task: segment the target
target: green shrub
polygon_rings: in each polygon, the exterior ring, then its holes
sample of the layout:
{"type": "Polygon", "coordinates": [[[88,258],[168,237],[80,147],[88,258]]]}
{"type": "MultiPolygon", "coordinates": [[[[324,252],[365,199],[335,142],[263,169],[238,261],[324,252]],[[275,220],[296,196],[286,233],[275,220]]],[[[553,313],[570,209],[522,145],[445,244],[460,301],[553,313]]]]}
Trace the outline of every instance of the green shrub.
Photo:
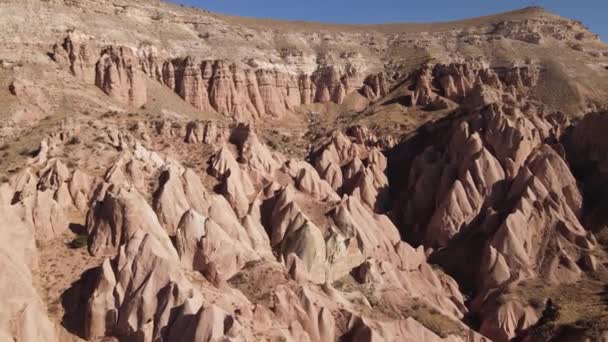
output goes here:
{"type": "Polygon", "coordinates": [[[68,245],[69,247],[73,249],[79,249],[84,247],[87,246],[88,242],[88,236],[86,235],[77,235],[68,245]]]}
{"type": "Polygon", "coordinates": [[[76,145],[81,143],[81,141],[79,137],[75,136],[71,138],[67,143],[67,145],[76,145]]]}

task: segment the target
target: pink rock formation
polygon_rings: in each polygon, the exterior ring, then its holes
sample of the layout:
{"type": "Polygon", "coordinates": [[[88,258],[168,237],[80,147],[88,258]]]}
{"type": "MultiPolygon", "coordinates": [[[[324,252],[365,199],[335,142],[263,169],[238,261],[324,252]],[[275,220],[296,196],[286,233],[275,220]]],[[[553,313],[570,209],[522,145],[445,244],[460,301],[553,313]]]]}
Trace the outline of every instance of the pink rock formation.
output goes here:
{"type": "Polygon", "coordinates": [[[221,340],[239,340],[242,334],[242,330],[240,324],[234,316],[214,305],[199,308],[198,312],[194,312],[190,307],[179,316],[170,331],[167,339],[178,341],[197,341],[209,342],[221,340]]]}
{"type": "Polygon", "coordinates": [[[269,148],[261,142],[252,125],[239,125],[231,131],[231,141],[237,146],[239,154],[239,159],[244,163],[252,178],[258,182],[265,178],[270,179],[274,178],[274,173],[279,169],[284,159],[280,154],[271,152],[269,148]]]}
{"type": "Polygon", "coordinates": [[[608,152],[606,115],[585,115],[607,104],[604,74],[608,49],[579,23],[533,8],[447,25],[340,27],[309,23],[304,26],[234,18],[174,6],[158,0],[134,1],[42,0],[3,0],[0,6],[3,37],[0,41],[0,78],[5,79],[0,128],[0,247],[0,341],[215,341],[329,342],[342,341],[465,341],[608,340],[601,312],[607,262],[608,152]],[[45,60],[46,45],[67,30],[67,37],[48,52],[55,64],[45,60]],[[31,140],[43,136],[38,149],[31,152],[31,140]],[[574,123],[556,110],[580,116],[574,123]],[[264,144],[284,135],[279,145],[264,144]],[[90,256],[81,247],[86,237],[90,256]]]}
{"type": "Polygon", "coordinates": [[[0,215],[3,219],[0,231],[0,267],[2,271],[2,277],[0,277],[0,290],[11,299],[5,303],[0,310],[0,339],[7,341],[13,340],[31,342],[43,340],[51,342],[59,341],[58,334],[54,325],[47,315],[45,306],[36,290],[32,273],[37,267],[37,252],[32,227],[18,219],[19,215],[14,207],[10,207],[10,197],[13,193],[7,183],[0,185],[0,215]]]}
{"type": "Polygon", "coordinates": [[[415,88],[412,93],[411,98],[411,102],[412,106],[422,106],[422,107],[430,105],[437,97],[437,90],[433,87],[432,82],[433,80],[432,69],[430,65],[425,65],[419,72],[415,84],[415,88]]]}
{"type": "Polygon", "coordinates": [[[247,212],[249,208],[249,196],[253,195],[254,189],[253,184],[248,174],[243,171],[227,146],[225,144],[212,159],[211,172],[213,175],[222,181],[222,192],[231,205],[240,217],[244,216],[247,212]]]}
{"type": "Polygon", "coordinates": [[[329,184],[320,178],[316,170],[308,164],[307,167],[302,167],[297,173],[295,178],[296,186],[300,191],[310,195],[314,198],[320,200],[331,200],[335,201],[340,199],[329,184]]]}
{"type": "Polygon", "coordinates": [[[201,214],[206,214],[210,205],[210,196],[196,173],[190,169],[183,171],[177,166],[171,165],[160,174],[159,187],[153,199],[153,206],[160,222],[170,234],[174,234],[185,212],[190,209],[194,209],[201,214]]]}
{"type": "Polygon", "coordinates": [[[96,70],[95,85],[111,97],[122,103],[135,107],[139,107],[143,105],[147,102],[147,96],[145,83],[143,74],[140,70],[134,53],[128,47],[113,47],[111,46],[101,51],[100,59],[96,64],[96,70]]]}
{"type": "Polygon", "coordinates": [[[369,75],[364,81],[364,85],[361,90],[361,93],[369,99],[372,100],[377,100],[389,94],[389,87],[388,83],[386,79],[387,76],[383,73],[369,75]]]}
{"type": "Polygon", "coordinates": [[[67,36],[62,44],[55,44],[53,48],[52,57],[56,62],[67,66],[72,74],[89,84],[94,84],[111,97],[124,104],[136,107],[144,105],[147,101],[147,92],[143,73],[140,68],[138,58],[130,48],[122,46],[110,46],[100,49],[88,46],[87,44],[74,41],[72,36],[67,36]]]}
{"type": "Polygon", "coordinates": [[[345,96],[359,89],[363,81],[362,77],[354,67],[348,67],[343,72],[334,67],[321,68],[311,75],[292,75],[272,70],[258,69],[249,69],[243,70],[236,65],[224,60],[204,61],[189,57],[164,62],[162,80],[164,84],[174,90],[187,102],[204,111],[214,110],[220,113],[240,119],[255,118],[263,116],[279,116],[301,105],[316,102],[329,102],[342,103],[345,96]]]}
{"type": "Polygon", "coordinates": [[[225,225],[221,227],[212,220],[204,217],[192,210],[185,212],[180,222],[177,232],[177,248],[182,264],[189,268],[196,270],[203,271],[212,264],[218,269],[218,276],[222,279],[228,279],[240,270],[246,262],[259,259],[257,253],[253,251],[247,242],[243,243],[229,235],[224,229],[225,225]]]}
{"type": "Polygon", "coordinates": [[[131,153],[124,151],[107,170],[104,177],[104,181],[105,181],[116,186],[130,187],[132,186],[143,191],[144,187],[145,187],[143,173],[143,163],[136,158],[131,153]]]}
{"type": "Polygon", "coordinates": [[[290,220],[283,239],[280,244],[280,250],[286,261],[291,253],[301,260],[306,272],[315,278],[316,282],[325,282],[324,270],[325,271],[326,248],[323,236],[319,228],[314,225],[302,212],[298,212],[295,217],[290,220]]]}
{"type": "MultiPolygon", "coordinates": [[[[164,242],[158,240],[154,235],[146,233],[144,229],[136,229],[126,236],[124,243],[118,250],[117,256],[112,260],[106,259],[103,264],[92,296],[87,304],[85,328],[85,334],[88,339],[103,337],[109,332],[118,338],[138,338],[144,341],[152,341],[159,338],[169,324],[173,310],[180,307],[186,302],[200,307],[202,299],[198,293],[192,291],[192,286],[178,267],[177,253],[167,249],[164,242]]],[[[166,235],[157,238],[167,239],[166,235]]]]}
{"type": "Polygon", "coordinates": [[[494,341],[509,341],[522,331],[534,324],[538,319],[536,312],[531,308],[523,305],[515,301],[509,301],[497,309],[487,312],[484,316],[484,320],[479,331],[485,336],[489,337],[494,341]]]}
{"type": "Polygon", "coordinates": [[[53,47],[52,58],[57,62],[68,66],[71,73],[89,84],[95,84],[95,64],[99,55],[91,48],[87,45],[73,41],[72,36],[67,36],[61,44],[55,44],[53,47]]]}
{"type": "Polygon", "coordinates": [[[34,227],[36,240],[43,244],[62,235],[67,230],[70,223],[68,217],[77,212],[83,212],[87,210],[92,194],[94,183],[92,178],[77,169],[73,174],[59,159],[48,159],[39,169],[36,176],[29,167],[25,169],[13,179],[13,194],[11,198],[11,204],[20,208],[20,217],[34,227]]]}
{"type": "Polygon", "coordinates": [[[225,136],[223,130],[219,128],[217,124],[213,122],[205,122],[195,121],[187,124],[186,128],[186,132],[185,141],[189,143],[216,144],[220,144],[224,143],[225,136]]]}
{"type": "Polygon", "coordinates": [[[145,234],[149,234],[156,242],[163,251],[158,251],[177,259],[177,253],[165,231],[162,227],[156,215],[150,206],[136,190],[129,190],[122,188],[109,188],[101,200],[93,204],[87,216],[86,228],[89,236],[89,250],[93,255],[117,251],[120,247],[131,239],[137,232],[141,231],[145,234]]]}
{"type": "Polygon", "coordinates": [[[426,148],[413,162],[409,178],[408,192],[416,194],[403,207],[403,224],[411,228],[412,235],[420,232],[427,245],[447,247],[435,256],[453,275],[476,277],[478,293],[471,307],[484,317],[482,334],[487,332],[491,338],[506,341],[534,323],[537,317],[514,303],[495,305],[489,296],[495,289],[521,279],[540,278],[549,284],[560,284],[576,282],[581,278],[582,272],[577,262],[595,248],[595,240],[583,227],[580,221],[582,197],[575,179],[557,147],[552,147],[543,141],[558,140],[564,121],[534,113],[525,113],[500,106],[492,106],[482,111],[482,116],[466,116],[456,119],[449,126],[450,135],[441,134],[446,137],[426,148]],[[474,248],[484,255],[470,271],[450,260],[469,258],[466,248],[474,248]],[[473,241],[471,233],[484,231],[487,235],[482,244],[473,241]],[[452,243],[459,234],[458,244],[452,243]],[[486,127],[483,131],[473,127],[486,127]]]}
{"type": "MultiPolygon", "coordinates": [[[[341,70],[336,67],[321,67],[310,75],[302,74],[288,74],[273,70],[259,69],[242,69],[235,64],[225,60],[202,60],[189,56],[161,62],[151,54],[144,53],[137,57],[130,48],[119,46],[110,46],[99,49],[75,41],[72,36],[67,36],[62,44],[55,44],[51,56],[55,61],[68,67],[71,73],[87,83],[96,85],[107,94],[122,103],[136,107],[143,105],[148,101],[144,75],[160,81],[174,91],[188,103],[203,111],[213,111],[240,119],[258,118],[264,116],[279,116],[301,105],[316,102],[333,102],[341,104],[347,95],[356,91],[363,86],[364,77],[355,67],[348,66],[341,70]]],[[[385,87],[377,77],[370,80],[371,87],[367,92],[377,98],[383,95],[385,87]]]]}
{"type": "Polygon", "coordinates": [[[499,68],[491,69],[484,63],[476,63],[424,65],[419,71],[414,81],[414,87],[410,92],[412,106],[420,106],[432,110],[444,109],[449,107],[447,99],[457,103],[463,104],[470,108],[482,107],[496,102],[519,103],[521,99],[527,97],[528,90],[536,86],[540,73],[539,67],[534,65],[517,66],[509,68],[499,68]]]}

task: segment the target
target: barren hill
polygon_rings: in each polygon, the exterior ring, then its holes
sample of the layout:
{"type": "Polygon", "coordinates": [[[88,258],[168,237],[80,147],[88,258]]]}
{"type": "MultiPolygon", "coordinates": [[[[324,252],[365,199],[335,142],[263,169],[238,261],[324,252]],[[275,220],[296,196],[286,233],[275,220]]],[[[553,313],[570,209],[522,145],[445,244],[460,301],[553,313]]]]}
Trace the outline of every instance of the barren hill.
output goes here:
{"type": "Polygon", "coordinates": [[[535,7],[462,21],[424,24],[342,25],[232,17],[154,0],[7,0],[0,2],[0,216],[0,288],[5,294],[0,310],[0,340],[33,341],[567,341],[602,341],[608,336],[607,297],[606,163],[608,150],[601,133],[608,123],[608,47],[582,24],[535,7]]]}

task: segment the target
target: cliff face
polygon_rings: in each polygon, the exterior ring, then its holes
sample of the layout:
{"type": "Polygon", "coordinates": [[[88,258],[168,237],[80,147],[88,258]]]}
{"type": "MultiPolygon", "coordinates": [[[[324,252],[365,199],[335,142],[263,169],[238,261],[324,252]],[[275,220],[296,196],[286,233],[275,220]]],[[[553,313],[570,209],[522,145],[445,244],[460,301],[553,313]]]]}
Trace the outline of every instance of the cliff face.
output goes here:
{"type": "Polygon", "coordinates": [[[110,97],[121,103],[134,107],[139,107],[147,103],[147,95],[144,75],[139,65],[139,61],[132,49],[122,46],[110,46],[99,49],[91,47],[85,44],[75,44],[69,36],[60,44],[55,44],[50,55],[53,60],[68,68],[72,74],[87,84],[94,84],[110,97]]]}
{"type": "MultiPolygon", "coordinates": [[[[17,23],[7,21],[7,36],[19,36],[22,43],[0,40],[0,55],[11,61],[10,49],[18,48],[24,51],[23,56],[38,63],[42,57],[36,49],[58,42],[50,51],[54,59],[87,84],[94,84],[121,103],[137,107],[147,102],[142,74],[167,86],[195,108],[240,118],[277,117],[302,105],[329,102],[341,104],[356,91],[372,102],[379,101],[404,82],[423,83],[414,92],[412,105],[446,107],[444,101],[435,99],[430,88],[438,89],[441,97],[458,102],[480,82],[494,86],[498,75],[505,87],[524,87],[547,105],[562,111],[571,111],[575,102],[581,111],[602,106],[605,78],[601,77],[608,55],[608,49],[580,23],[556,16],[535,7],[500,15],[435,25],[405,24],[357,26],[343,26],[306,23],[299,26],[291,23],[224,17],[158,2],[118,3],[112,5],[105,1],[78,0],[67,2],[31,2],[35,14],[17,23]],[[529,75],[507,75],[508,70],[528,68],[529,75]],[[34,20],[46,23],[48,29],[43,32],[35,29],[34,20]],[[566,101],[555,93],[576,97],[576,101],[566,101]],[[496,71],[499,75],[477,74],[486,69],[496,71]],[[96,17],[96,25],[90,25],[86,19],[96,17]],[[581,61],[566,68],[569,60],[581,61]],[[421,74],[419,80],[414,80],[416,74],[421,74]]],[[[20,12],[16,1],[5,3],[7,18],[20,12]]]]}
{"type": "Polygon", "coordinates": [[[237,117],[245,117],[280,116],[302,105],[319,102],[333,102],[339,104],[343,102],[346,95],[358,90],[362,81],[357,70],[350,66],[342,72],[335,67],[327,67],[316,70],[313,74],[287,74],[275,70],[255,69],[242,69],[235,64],[224,60],[202,61],[189,57],[163,62],[160,81],[180,95],[185,101],[202,110],[213,110],[226,115],[237,117]]]}
{"type": "Polygon", "coordinates": [[[440,109],[447,108],[451,102],[470,108],[481,107],[498,101],[512,104],[524,102],[530,97],[530,93],[537,85],[540,73],[540,65],[527,65],[505,68],[490,68],[483,63],[457,64],[453,63],[448,65],[438,64],[433,66],[425,65],[414,78],[415,82],[409,93],[411,105],[431,109],[440,109]]]}
{"type": "Polygon", "coordinates": [[[362,86],[363,77],[357,69],[350,65],[341,70],[334,66],[321,67],[310,74],[293,74],[267,69],[244,69],[226,60],[201,60],[190,56],[165,61],[147,57],[138,57],[135,51],[125,46],[113,46],[97,49],[84,44],[75,43],[69,35],[62,44],[55,44],[51,56],[55,61],[68,68],[71,73],[85,82],[94,84],[112,98],[123,104],[138,107],[146,103],[146,85],[143,78],[146,76],[165,85],[194,107],[203,111],[215,111],[221,114],[239,119],[248,119],[269,116],[278,117],[302,105],[331,102],[341,104],[347,95],[359,90],[362,86]]]}

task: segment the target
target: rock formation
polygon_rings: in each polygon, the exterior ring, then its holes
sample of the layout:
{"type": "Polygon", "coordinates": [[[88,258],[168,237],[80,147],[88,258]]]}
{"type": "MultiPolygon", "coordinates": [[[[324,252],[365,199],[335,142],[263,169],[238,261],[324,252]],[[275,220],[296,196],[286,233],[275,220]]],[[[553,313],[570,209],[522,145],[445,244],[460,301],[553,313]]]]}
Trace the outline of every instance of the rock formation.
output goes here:
{"type": "Polygon", "coordinates": [[[472,305],[484,318],[481,332],[492,338],[503,340],[511,339],[520,331],[536,323],[536,313],[525,313],[527,309],[511,302],[496,306],[487,296],[499,287],[538,277],[551,284],[566,284],[579,281],[582,272],[576,261],[595,250],[595,239],[581,225],[582,195],[559,147],[550,145],[546,142],[560,139],[562,120],[550,116],[544,117],[494,105],[483,110],[480,116],[469,116],[451,119],[449,133],[442,132],[443,138],[432,143],[413,159],[406,192],[415,193],[398,209],[402,214],[402,227],[407,227],[413,238],[428,245],[446,247],[431,257],[446,267],[450,273],[460,277],[478,280],[471,284],[479,292],[472,305]],[[453,262],[456,256],[472,261],[473,253],[482,253],[483,258],[472,268],[465,269],[453,262]],[[477,234],[485,234],[484,243],[474,240],[477,234]],[[514,322],[502,321],[508,317],[514,317],[514,322]],[[475,131],[473,127],[484,127],[484,131],[475,131]]]}
{"type": "Polygon", "coordinates": [[[3,219],[2,228],[0,232],[1,241],[0,248],[0,265],[4,273],[0,279],[0,289],[12,299],[6,302],[0,311],[0,338],[4,340],[35,341],[41,340],[50,341],[59,341],[57,332],[53,322],[48,318],[45,307],[34,286],[33,273],[38,268],[38,261],[34,235],[34,228],[26,223],[18,219],[18,214],[15,209],[10,207],[10,201],[11,189],[5,183],[0,188],[1,200],[0,209],[3,219]]]}
{"type": "Polygon", "coordinates": [[[122,103],[130,105],[134,107],[139,107],[145,104],[147,100],[147,95],[142,73],[136,68],[138,67],[133,53],[129,48],[123,47],[113,47],[111,46],[101,51],[100,58],[96,64],[95,85],[111,97],[122,103]]]}
{"type": "Polygon", "coordinates": [[[286,111],[290,111],[301,105],[317,102],[329,102],[342,103],[346,95],[359,89],[363,80],[357,70],[351,66],[342,72],[336,68],[321,68],[312,74],[288,74],[274,70],[256,69],[242,69],[235,64],[224,60],[200,60],[191,56],[164,62],[161,81],[195,107],[204,111],[214,110],[220,113],[238,118],[257,118],[265,116],[282,116],[286,111]]]}
{"type": "Polygon", "coordinates": [[[535,7],[460,22],[361,26],[285,22],[232,17],[155,1],[5,0],[0,4],[2,35],[0,39],[0,201],[0,289],[6,294],[0,302],[0,341],[363,341],[599,341],[607,337],[606,296],[608,250],[606,121],[608,48],[579,22],[562,18],[535,7]]]}
{"type": "Polygon", "coordinates": [[[130,48],[123,46],[110,46],[100,49],[77,41],[71,36],[67,36],[61,44],[54,44],[51,56],[55,61],[68,67],[71,73],[86,83],[95,85],[109,96],[121,103],[135,107],[139,107],[147,103],[147,95],[144,75],[140,68],[136,55],[130,48]]]}
{"type": "Polygon", "coordinates": [[[451,102],[459,103],[471,108],[479,108],[495,102],[518,103],[524,98],[529,97],[529,91],[536,87],[540,72],[538,65],[529,65],[495,68],[489,68],[486,63],[473,62],[464,64],[448,64],[424,65],[413,80],[414,84],[413,89],[407,91],[412,106],[419,106],[428,110],[439,110],[448,108],[451,102]]]}
{"type": "Polygon", "coordinates": [[[176,252],[165,249],[164,242],[158,241],[156,237],[140,229],[126,237],[126,243],[120,247],[117,256],[113,260],[105,259],[92,296],[87,304],[85,326],[86,338],[91,339],[104,336],[108,334],[122,338],[139,338],[146,341],[157,340],[166,329],[171,317],[171,310],[188,304],[201,306],[202,298],[192,291],[192,287],[181,272],[174,267],[178,262],[176,252]]]}

